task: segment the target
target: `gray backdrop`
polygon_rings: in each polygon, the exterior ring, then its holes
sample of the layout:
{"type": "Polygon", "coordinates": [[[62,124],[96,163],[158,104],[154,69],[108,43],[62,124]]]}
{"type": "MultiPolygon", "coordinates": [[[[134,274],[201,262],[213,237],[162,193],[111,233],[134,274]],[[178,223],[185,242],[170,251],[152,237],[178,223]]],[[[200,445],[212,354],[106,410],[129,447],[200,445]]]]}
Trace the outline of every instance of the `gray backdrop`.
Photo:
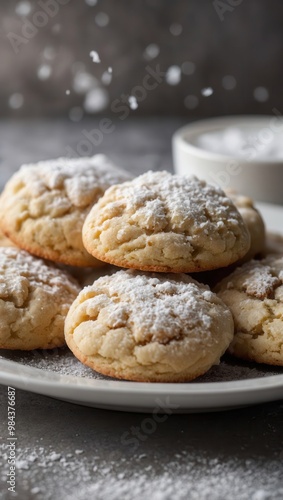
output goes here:
{"type": "Polygon", "coordinates": [[[0,10],[1,28],[0,65],[0,103],[2,116],[30,116],[61,115],[78,122],[84,114],[116,114],[119,118],[126,113],[128,95],[135,95],[138,102],[131,100],[132,114],[173,114],[191,116],[201,116],[237,113],[271,113],[274,107],[283,110],[282,96],[283,78],[282,52],[283,46],[283,0],[89,0],[55,0],[21,1],[1,0],[0,10]],[[89,55],[92,50],[98,51],[101,63],[94,63],[89,55]],[[145,76],[158,68],[159,76],[144,81],[145,76]]]}

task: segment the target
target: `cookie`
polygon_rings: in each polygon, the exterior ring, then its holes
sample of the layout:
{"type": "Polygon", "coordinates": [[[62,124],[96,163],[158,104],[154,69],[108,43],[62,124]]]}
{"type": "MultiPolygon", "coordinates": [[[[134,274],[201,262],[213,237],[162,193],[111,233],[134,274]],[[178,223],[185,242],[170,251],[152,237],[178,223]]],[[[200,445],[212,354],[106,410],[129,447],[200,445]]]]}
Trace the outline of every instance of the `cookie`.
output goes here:
{"type": "Polygon", "coordinates": [[[133,180],[110,188],[88,214],[83,229],[83,241],[86,248],[93,256],[106,262],[122,267],[159,272],[195,272],[227,266],[247,253],[250,245],[250,236],[242,218],[232,202],[221,189],[209,185],[193,177],[172,175],[167,172],[149,172],[133,180]]]}
{"type": "Polygon", "coordinates": [[[270,254],[278,254],[283,255],[283,235],[278,233],[268,232],[267,234],[265,247],[263,251],[263,256],[267,256],[270,254]]]}
{"type": "Polygon", "coordinates": [[[230,189],[224,191],[232,200],[242,217],[247,227],[250,234],[251,240],[251,244],[249,250],[242,260],[247,261],[260,254],[264,251],[266,240],[265,227],[264,222],[259,211],[255,207],[252,199],[246,196],[238,194],[234,191],[230,189]]]}
{"type": "MultiPolygon", "coordinates": [[[[225,190],[226,194],[230,197],[240,213],[250,234],[251,240],[251,245],[249,250],[243,258],[229,266],[215,270],[198,273],[197,279],[213,288],[223,279],[231,274],[239,266],[255,257],[262,258],[266,250],[268,244],[270,249],[269,253],[271,253],[271,247],[275,248],[275,244],[272,245],[271,237],[266,236],[265,231],[265,226],[263,220],[259,211],[255,208],[251,199],[245,196],[236,194],[236,192],[229,189],[230,190],[225,190]]],[[[280,246],[278,242],[277,249],[279,250],[280,246]]],[[[282,254],[283,252],[283,243],[282,245],[282,254]]],[[[278,236],[276,239],[279,240],[278,236]]]]}
{"type": "Polygon", "coordinates": [[[234,327],[231,313],[221,300],[205,286],[185,275],[144,273],[130,270],[122,270],[113,275],[100,278],[94,284],[83,289],[71,307],[66,319],[65,328],[65,336],[67,344],[75,355],[81,362],[102,374],[116,378],[147,382],[172,382],[189,381],[206,372],[213,364],[218,364],[220,358],[232,340],[234,327]]]}
{"type": "Polygon", "coordinates": [[[0,248],[0,349],[7,349],[31,350],[36,349],[49,349],[64,345],[64,321],[69,308],[81,289],[72,277],[52,265],[48,265],[43,261],[32,256],[26,252],[15,248],[0,248]]]}
{"type": "Polygon", "coordinates": [[[24,165],[11,179],[6,186],[0,200],[0,226],[6,235],[19,247],[37,256],[69,265],[98,267],[100,263],[87,253],[83,245],[81,233],[84,220],[91,207],[104,193],[109,186],[129,179],[130,175],[114,167],[104,155],[97,155],[91,158],[68,159],[64,158],[48,161],[43,161],[36,164],[24,165]]]}
{"type": "Polygon", "coordinates": [[[1,229],[0,230],[0,247],[15,247],[14,243],[8,238],[5,235],[1,229]]]}
{"type": "Polygon", "coordinates": [[[230,309],[234,317],[235,325],[235,337],[229,348],[229,352],[236,357],[257,362],[283,366],[283,255],[272,256],[260,261],[251,261],[238,268],[228,277],[223,280],[216,288],[218,295],[230,309]]]}

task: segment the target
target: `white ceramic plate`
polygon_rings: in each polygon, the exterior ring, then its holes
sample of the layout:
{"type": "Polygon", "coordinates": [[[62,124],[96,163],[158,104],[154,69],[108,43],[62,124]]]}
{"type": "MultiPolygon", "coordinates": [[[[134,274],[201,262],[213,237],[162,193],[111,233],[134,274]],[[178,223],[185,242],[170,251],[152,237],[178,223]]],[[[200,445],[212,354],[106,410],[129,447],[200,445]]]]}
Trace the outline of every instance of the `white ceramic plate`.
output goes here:
{"type": "MultiPolygon", "coordinates": [[[[193,383],[171,384],[165,384],[159,383],[153,384],[119,381],[100,376],[82,365],[66,350],[25,353],[3,351],[0,358],[0,383],[6,385],[83,405],[114,410],[157,413],[164,412],[169,414],[179,412],[214,411],[283,399],[283,368],[251,364],[227,358],[217,367],[213,367],[208,373],[193,383]]],[[[259,207],[264,217],[269,230],[283,233],[283,207],[261,204],[259,207]]]]}

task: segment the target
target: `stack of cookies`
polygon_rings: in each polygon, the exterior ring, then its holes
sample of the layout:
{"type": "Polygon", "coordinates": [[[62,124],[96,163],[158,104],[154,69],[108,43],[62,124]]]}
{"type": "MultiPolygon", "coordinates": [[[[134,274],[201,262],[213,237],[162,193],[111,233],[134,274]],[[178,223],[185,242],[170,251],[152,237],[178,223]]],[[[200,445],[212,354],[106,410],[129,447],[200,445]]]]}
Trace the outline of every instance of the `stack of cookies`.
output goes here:
{"type": "Polygon", "coordinates": [[[117,169],[100,155],[92,158],[73,160],[61,159],[23,167],[8,183],[0,199],[1,214],[0,225],[3,232],[13,243],[14,247],[0,249],[0,271],[3,283],[0,288],[0,296],[4,311],[0,313],[0,347],[5,348],[24,349],[47,348],[62,345],[64,338],[75,356],[86,365],[103,374],[122,379],[152,382],[168,382],[189,381],[206,372],[228,349],[233,355],[259,362],[283,364],[282,338],[283,306],[283,257],[269,256],[263,261],[250,260],[264,251],[265,231],[261,217],[249,199],[206,184],[196,178],[175,176],[167,172],[149,172],[133,180],[126,172],[117,169]],[[87,270],[78,274],[90,275],[90,268],[105,266],[101,277],[81,289],[69,272],[54,266],[58,263],[87,270]],[[217,283],[215,294],[206,283],[217,283]],[[120,267],[115,273],[109,265],[120,267]]]}
{"type": "Polygon", "coordinates": [[[86,216],[91,207],[111,185],[130,179],[130,175],[112,165],[104,155],[97,155],[92,158],[68,159],[60,159],[23,166],[8,182],[0,198],[0,228],[2,232],[0,238],[0,348],[29,350],[34,349],[47,349],[65,345],[64,324],[67,312],[82,288],[70,273],[74,268],[69,266],[100,267],[102,263],[91,256],[85,249],[82,242],[82,227],[86,216]],[[67,265],[59,267],[58,263],[67,265]]]}

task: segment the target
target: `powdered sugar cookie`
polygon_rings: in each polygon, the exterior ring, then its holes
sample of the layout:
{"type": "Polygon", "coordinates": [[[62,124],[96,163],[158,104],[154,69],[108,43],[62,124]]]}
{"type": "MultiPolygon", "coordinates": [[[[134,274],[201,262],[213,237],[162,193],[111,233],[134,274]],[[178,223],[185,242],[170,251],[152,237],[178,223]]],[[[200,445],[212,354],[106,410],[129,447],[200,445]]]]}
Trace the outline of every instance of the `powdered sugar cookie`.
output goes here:
{"type": "Polygon", "coordinates": [[[72,277],[60,270],[30,255],[26,252],[15,248],[0,248],[0,349],[18,349],[22,350],[43,349],[49,349],[64,345],[64,321],[69,308],[81,289],[72,277]]]}
{"type": "Polygon", "coordinates": [[[0,230],[0,247],[15,247],[15,245],[10,239],[6,237],[1,229],[0,230]]]}
{"type": "Polygon", "coordinates": [[[276,254],[283,255],[283,235],[281,234],[269,232],[267,234],[266,240],[266,244],[263,252],[263,256],[266,256],[270,254],[276,254]]]}
{"type": "Polygon", "coordinates": [[[65,328],[65,336],[67,344],[79,360],[100,373],[117,378],[149,382],[166,382],[189,381],[204,373],[214,364],[218,364],[220,358],[232,340],[234,327],[231,313],[221,300],[205,286],[200,284],[187,275],[142,273],[136,271],[122,270],[113,275],[100,278],[94,284],[83,289],[71,307],[66,319],[65,328]]]}
{"type": "Polygon", "coordinates": [[[130,178],[129,174],[116,168],[102,155],[97,155],[91,158],[68,159],[64,158],[48,161],[43,161],[36,164],[24,165],[11,179],[6,186],[0,200],[0,226],[6,235],[21,248],[37,256],[69,265],[98,267],[99,262],[87,253],[82,243],[81,235],[83,223],[88,212],[92,206],[103,194],[109,186],[122,182],[130,178]]]}
{"type": "Polygon", "coordinates": [[[224,192],[230,197],[237,208],[243,219],[247,227],[251,237],[251,244],[249,250],[242,260],[247,261],[251,259],[255,256],[260,254],[264,251],[266,239],[264,222],[259,211],[255,208],[253,200],[246,196],[238,194],[234,191],[229,189],[224,192]]]}
{"type": "Polygon", "coordinates": [[[86,248],[94,257],[118,266],[150,271],[167,272],[195,272],[227,266],[245,255],[250,247],[250,237],[242,218],[232,202],[220,188],[210,186],[196,178],[176,176],[165,172],[149,172],[131,181],[110,188],[89,213],[83,228],[83,240],[86,248]]]}
{"type": "MultiPolygon", "coordinates": [[[[265,226],[262,218],[260,214],[253,204],[253,201],[248,197],[236,194],[235,191],[230,190],[226,190],[226,194],[230,197],[240,213],[250,234],[251,240],[251,245],[249,250],[243,258],[229,266],[214,270],[202,273],[198,273],[197,279],[202,282],[207,284],[212,288],[223,279],[228,276],[239,266],[255,257],[263,257],[265,252],[267,254],[267,244],[271,254],[272,248],[277,248],[277,254],[280,248],[279,241],[279,237],[275,237],[278,241],[278,245],[276,245],[274,236],[274,244],[272,244],[273,240],[272,238],[265,234],[265,226]]],[[[283,255],[283,236],[282,238],[281,252],[283,255]]]]}
{"type": "Polygon", "coordinates": [[[260,261],[250,261],[237,269],[217,286],[218,296],[223,300],[233,313],[235,324],[235,337],[229,348],[230,353],[240,358],[273,365],[283,365],[283,256],[274,255],[260,261]]]}

